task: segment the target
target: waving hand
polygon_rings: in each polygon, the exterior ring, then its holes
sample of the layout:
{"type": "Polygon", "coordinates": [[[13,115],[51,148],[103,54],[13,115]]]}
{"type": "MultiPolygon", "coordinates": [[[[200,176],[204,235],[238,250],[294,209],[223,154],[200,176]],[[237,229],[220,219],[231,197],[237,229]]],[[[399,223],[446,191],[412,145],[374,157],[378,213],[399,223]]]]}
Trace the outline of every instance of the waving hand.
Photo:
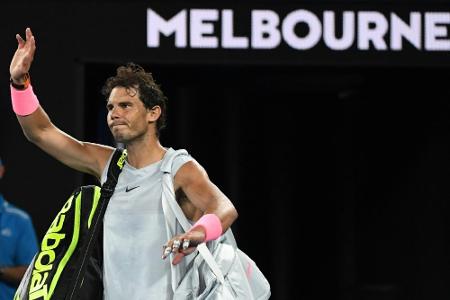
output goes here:
{"type": "Polygon", "coordinates": [[[30,28],[27,28],[25,34],[25,40],[18,34],[16,34],[16,38],[18,42],[18,47],[12,59],[10,67],[10,74],[13,81],[18,84],[23,84],[26,79],[26,75],[30,68],[33,60],[36,47],[35,40],[30,28]]]}

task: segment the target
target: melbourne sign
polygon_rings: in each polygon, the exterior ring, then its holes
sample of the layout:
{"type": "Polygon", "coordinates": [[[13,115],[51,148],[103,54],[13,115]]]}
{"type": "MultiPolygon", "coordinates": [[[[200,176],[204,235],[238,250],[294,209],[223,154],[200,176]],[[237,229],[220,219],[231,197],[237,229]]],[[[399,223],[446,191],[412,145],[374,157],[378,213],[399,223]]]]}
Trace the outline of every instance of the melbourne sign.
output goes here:
{"type": "Polygon", "coordinates": [[[154,9],[147,9],[147,47],[159,47],[161,39],[173,35],[174,39],[174,47],[185,48],[268,49],[273,49],[278,47],[283,43],[296,50],[311,50],[321,42],[328,48],[335,51],[347,50],[353,47],[361,51],[372,50],[384,51],[389,50],[395,51],[402,50],[406,43],[420,51],[450,51],[450,38],[448,30],[450,23],[450,12],[410,12],[406,19],[393,12],[387,14],[376,11],[345,11],[338,14],[334,11],[326,10],[319,14],[304,9],[294,10],[283,16],[272,10],[250,10],[248,16],[251,26],[248,36],[238,36],[235,32],[235,28],[240,25],[235,23],[234,11],[230,9],[183,9],[169,19],[163,18],[154,9]],[[306,33],[300,36],[296,31],[298,25],[306,26],[306,33]]]}
{"type": "Polygon", "coordinates": [[[306,64],[346,64],[351,63],[421,65],[450,65],[450,10],[431,8],[427,10],[411,8],[407,6],[401,7],[373,9],[353,8],[328,8],[311,6],[307,8],[281,8],[275,9],[247,8],[170,8],[158,7],[146,8],[146,47],[160,52],[163,57],[176,52],[175,57],[182,59],[185,57],[213,61],[217,59],[235,61],[306,64]]]}

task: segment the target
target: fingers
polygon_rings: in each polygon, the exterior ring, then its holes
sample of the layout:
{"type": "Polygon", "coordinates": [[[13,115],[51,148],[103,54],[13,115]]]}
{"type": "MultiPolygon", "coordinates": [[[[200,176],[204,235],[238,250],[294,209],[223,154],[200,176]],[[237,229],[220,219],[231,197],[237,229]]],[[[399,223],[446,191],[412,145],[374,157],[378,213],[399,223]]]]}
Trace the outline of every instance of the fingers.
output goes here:
{"type": "Polygon", "coordinates": [[[26,39],[28,40],[32,38],[33,36],[33,35],[30,28],[28,28],[30,27],[26,28],[25,35],[26,33],[26,39]]]}
{"type": "Polygon", "coordinates": [[[181,240],[177,239],[173,241],[172,248],[172,252],[174,253],[178,252],[179,249],[181,244],[181,240]]]}
{"type": "Polygon", "coordinates": [[[177,254],[184,254],[178,259],[182,259],[183,256],[190,254],[195,251],[195,248],[198,244],[198,242],[190,240],[191,239],[183,238],[179,237],[172,240],[167,244],[163,246],[163,252],[162,259],[164,259],[172,253],[176,255],[177,258],[177,254]]]}
{"type": "Polygon", "coordinates": [[[18,42],[18,48],[22,48],[25,44],[25,42],[22,37],[18,34],[16,34],[16,38],[18,42]]]}
{"type": "Polygon", "coordinates": [[[19,49],[24,47],[25,46],[29,46],[27,47],[34,51],[35,47],[35,39],[30,28],[26,28],[25,35],[25,40],[19,35],[21,34],[16,34],[16,38],[18,42],[18,47],[19,49]]]}
{"type": "Polygon", "coordinates": [[[184,239],[182,246],[182,249],[185,250],[189,248],[190,240],[188,239],[184,239]]]}
{"type": "Polygon", "coordinates": [[[162,259],[165,259],[169,254],[174,253],[179,253],[180,248],[181,244],[181,240],[180,239],[176,239],[163,246],[163,252],[162,259]]]}
{"type": "Polygon", "coordinates": [[[170,246],[164,245],[163,248],[163,252],[162,259],[164,259],[172,252],[172,248],[170,246]]]}
{"type": "Polygon", "coordinates": [[[25,31],[26,37],[26,41],[29,42],[30,48],[34,50],[35,46],[35,39],[33,34],[30,28],[26,28],[26,33],[25,31]]]}
{"type": "Polygon", "coordinates": [[[185,255],[186,254],[179,252],[181,253],[177,253],[174,258],[172,262],[173,265],[176,265],[181,262],[185,255]]]}
{"type": "Polygon", "coordinates": [[[16,39],[18,43],[18,47],[11,61],[10,68],[10,72],[11,78],[16,79],[20,82],[24,77],[24,76],[29,70],[33,61],[36,48],[35,39],[32,32],[30,28],[25,29],[25,40],[20,34],[16,34],[16,39]]]}
{"type": "Polygon", "coordinates": [[[28,41],[29,41],[30,48],[34,51],[36,47],[35,44],[35,39],[33,35],[28,41]]]}
{"type": "Polygon", "coordinates": [[[35,49],[35,38],[30,28],[27,28],[26,31],[26,40],[30,42],[30,48],[35,49]]]}

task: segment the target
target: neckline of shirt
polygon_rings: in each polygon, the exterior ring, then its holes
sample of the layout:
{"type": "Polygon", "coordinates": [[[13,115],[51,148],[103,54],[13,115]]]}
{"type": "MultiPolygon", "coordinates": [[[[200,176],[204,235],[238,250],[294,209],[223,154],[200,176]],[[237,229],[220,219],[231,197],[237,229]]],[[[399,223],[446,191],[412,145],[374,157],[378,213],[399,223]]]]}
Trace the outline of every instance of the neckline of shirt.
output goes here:
{"type": "Polygon", "coordinates": [[[139,171],[137,172],[142,171],[144,172],[152,170],[157,167],[160,167],[166,156],[172,149],[171,147],[168,148],[166,147],[163,148],[166,150],[162,158],[159,160],[141,168],[137,168],[128,163],[127,159],[126,161],[125,159],[125,166],[131,171],[135,171],[133,172],[139,171]]]}

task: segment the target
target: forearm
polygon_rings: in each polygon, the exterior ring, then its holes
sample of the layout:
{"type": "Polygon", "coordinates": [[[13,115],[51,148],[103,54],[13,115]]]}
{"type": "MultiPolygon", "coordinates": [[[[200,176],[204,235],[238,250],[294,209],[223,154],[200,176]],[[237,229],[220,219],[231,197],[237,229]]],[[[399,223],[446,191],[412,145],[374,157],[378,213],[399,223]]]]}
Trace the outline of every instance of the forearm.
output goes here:
{"type": "Polygon", "coordinates": [[[219,205],[215,207],[207,209],[204,214],[213,214],[217,216],[220,220],[222,227],[222,232],[225,233],[230,227],[234,222],[237,219],[238,215],[237,211],[229,199],[225,197],[226,198],[219,201],[219,205]]]}
{"type": "Polygon", "coordinates": [[[36,144],[38,144],[42,141],[46,131],[47,131],[55,127],[51,122],[50,119],[43,109],[39,106],[37,110],[31,114],[26,116],[17,115],[18,121],[22,128],[24,134],[28,140],[36,144]]]}
{"type": "Polygon", "coordinates": [[[222,233],[226,232],[238,217],[238,213],[230,199],[215,185],[211,182],[207,182],[205,187],[200,185],[198,190],[202,196],[200,199],[206,199],[203,201],[197,202],[197,205],[204,208],[203,210],[205,215],[208,214],[212,214],[216,215],[219,219],[222,227],[222,233]]]}
{"type": "Polygon", "coordinates": [[[210,201],[204,212],[203,216],[198,220],[196,222],[191,229],[191,231],[198,231],[203,233],[205,237],[205,241],[213,240],[216,239],[227,231],[238,217],[238,213],[231,202],[226,196],[222,194],[222,196],[217,198],[213,201],[210,201]]]}
{"type": "Polygon", "coordinates": [[[26,271],[27,267],[25,266],[18,266],[14,267],[4,267],[0,268],[0,281],[2,281],[6,282],[10,284],[17,285],[19,284],[26,271]]]}
{"type": "Polygon", "coordinates": [[[175,190],[181,188],[192,205],[204,213],[204,216],[210,214],[216,216],[216,219],[213,223],[221,226],[222,231],[219,235],[229,229],[229,228],[237,218],[238,214],[234,206],[228,197],[214,184],[210,181],[204,169],[194,160],[183,165],[178,171],[174,178],[174,186],[175,190]]]}

